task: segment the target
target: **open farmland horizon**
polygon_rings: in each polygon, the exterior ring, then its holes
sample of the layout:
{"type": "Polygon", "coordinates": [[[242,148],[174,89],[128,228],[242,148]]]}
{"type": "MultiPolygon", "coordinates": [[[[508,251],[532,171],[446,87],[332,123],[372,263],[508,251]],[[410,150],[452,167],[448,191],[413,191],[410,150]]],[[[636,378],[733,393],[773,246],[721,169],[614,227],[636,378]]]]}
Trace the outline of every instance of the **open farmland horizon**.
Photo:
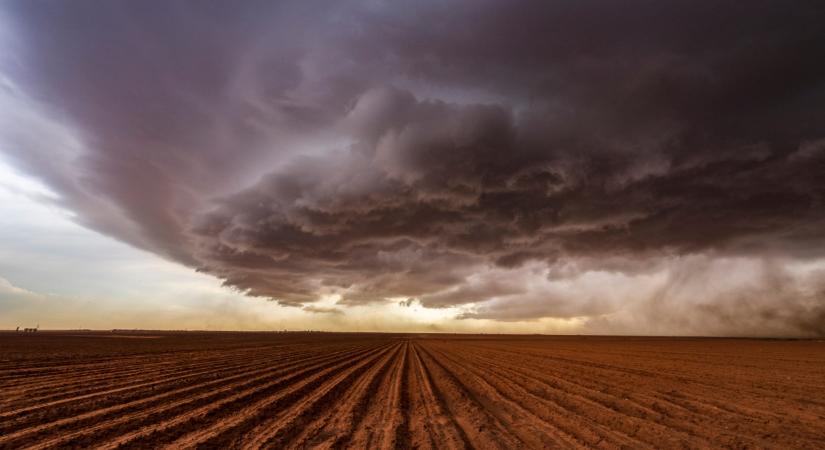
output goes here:
{"type": "Polygon", "coordinates": [[[37,449],[711,449],[825,450],[825,0],[518,0],[0,0],[0,450],[37,449]]]}
{"type": "Polygon", "coordinates": [[[825,411],[825,343],[820,339],[762,339],[578,336],[267,332],[148,332],[49,331],[38,333],[0,332],[0,448],[478,448],[482,449],[543,448],[821,448],[825,411]]]}
{"type": "MultiPolygon", "coordinates": [[[[97,334],[104,334],[109,333],[113,336],[127,337],[131,334],[135,337],[152,333],[169,334],[197,333],[216,334],[228,333],[233,334],[330,334],[349,335],[353,334],[400,335],[412,336],[417,335],[428,336],[433,335],[456,336],[517,337],[521,336],[548,337],[615,338],[703,339],[733,339],[756,340],[792,340],[825,342],[825,336],[802,336],[793,334],[781,335],[731,334],[727,335],[697,334],[646,334],[610,333],[589,333],[529,332],[512,332],[500,331],[494,332],[472,331],[405,331],[359,330],[346,331],[317,329],[233,329],[183,328],[178,329],[168,328],[81,328],[63,327],[47,328],[38,326],[36,330],[40,333],[68,333],[75,332],[97,334]]],[[[26,326],[15,328],[0,328],[0,334],[16,334],[25,333],[26,326]]]]}

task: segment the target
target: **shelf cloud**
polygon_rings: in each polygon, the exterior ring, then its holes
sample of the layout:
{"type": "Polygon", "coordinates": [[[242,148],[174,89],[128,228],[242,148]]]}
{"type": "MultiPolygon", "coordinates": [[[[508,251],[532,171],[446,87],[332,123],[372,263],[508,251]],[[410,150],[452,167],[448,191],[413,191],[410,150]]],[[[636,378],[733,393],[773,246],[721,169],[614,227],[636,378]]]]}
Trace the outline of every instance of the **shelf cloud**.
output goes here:
{"type": "Polygon", "coordinates": [[[232,4],[193,2],[8,2],[0,18],[8,33],[0,108],[4,159],[47,184],[82,225],[213,275],[244,292],[321,314],[339,315],[350,306],[387,302],[464,308],[458,319],[500,321],[583,318],[587,330],[602,332],[825,335],[825,27],[825,6],[820,2],[637,2],[612,3],[591,1],[479,2],[247,2],[232,4]],[[338,296],[336,307],[314,305],[323,296],[338,296]]]}

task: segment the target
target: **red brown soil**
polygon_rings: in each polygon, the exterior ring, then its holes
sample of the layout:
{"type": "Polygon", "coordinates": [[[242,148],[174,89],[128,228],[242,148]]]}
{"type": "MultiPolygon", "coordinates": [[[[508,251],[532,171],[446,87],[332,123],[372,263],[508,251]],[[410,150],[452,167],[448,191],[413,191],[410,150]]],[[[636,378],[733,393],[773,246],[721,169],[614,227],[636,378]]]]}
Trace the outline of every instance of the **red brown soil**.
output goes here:
{"type": "Polygon", "coordinates": [[[36,334],[0,333],[0,448],[561,448],[825,448],[825,341],[809,340],[352,334],[298,333],[168,333],[41,332],[36,334]]]}

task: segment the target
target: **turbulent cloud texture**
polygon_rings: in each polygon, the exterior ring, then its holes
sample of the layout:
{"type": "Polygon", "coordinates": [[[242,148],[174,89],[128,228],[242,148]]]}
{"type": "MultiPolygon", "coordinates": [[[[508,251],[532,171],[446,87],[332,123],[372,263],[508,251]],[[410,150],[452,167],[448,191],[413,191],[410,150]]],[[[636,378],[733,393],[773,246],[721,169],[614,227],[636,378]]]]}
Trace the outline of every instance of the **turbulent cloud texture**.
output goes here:
{"type": "Polygon", "coordinates": [[[738,334],[825,334],[825,294],[821,283],[825,244],[825,6],[820,2],[545,1],[525,2],[241,2],[18,2],[6,2],[2,16],[9,56],[3,58],[3,154],[21,169],[44,180],[86,226],[211,274],[244,291],[323,314],[338,314],[348,306],[390,301],[436,308],[464,306],[464,319],[523,320],[584,317],[591,331],[738,334]],[[313,305],[322,295],[340,294],[339,308],[313,305]],[[716,268],[739,276],[727,282],[716,268]]]}

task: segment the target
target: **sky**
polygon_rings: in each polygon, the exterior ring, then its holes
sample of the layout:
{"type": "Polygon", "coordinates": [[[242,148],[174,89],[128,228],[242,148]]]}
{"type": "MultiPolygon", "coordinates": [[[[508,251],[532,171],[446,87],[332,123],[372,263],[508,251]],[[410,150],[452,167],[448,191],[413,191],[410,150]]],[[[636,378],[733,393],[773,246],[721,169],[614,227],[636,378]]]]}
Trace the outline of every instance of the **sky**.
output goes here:
{"type": "Polygon", "coordinates": [[[825,6],[822,2],[570,1],[243,1],[106,1],[39,2],[13,0],[0,3],[0,328],[40,325],[49,328],[275,329],[758,336],[825,336],[825,58],[825,6]]]}

